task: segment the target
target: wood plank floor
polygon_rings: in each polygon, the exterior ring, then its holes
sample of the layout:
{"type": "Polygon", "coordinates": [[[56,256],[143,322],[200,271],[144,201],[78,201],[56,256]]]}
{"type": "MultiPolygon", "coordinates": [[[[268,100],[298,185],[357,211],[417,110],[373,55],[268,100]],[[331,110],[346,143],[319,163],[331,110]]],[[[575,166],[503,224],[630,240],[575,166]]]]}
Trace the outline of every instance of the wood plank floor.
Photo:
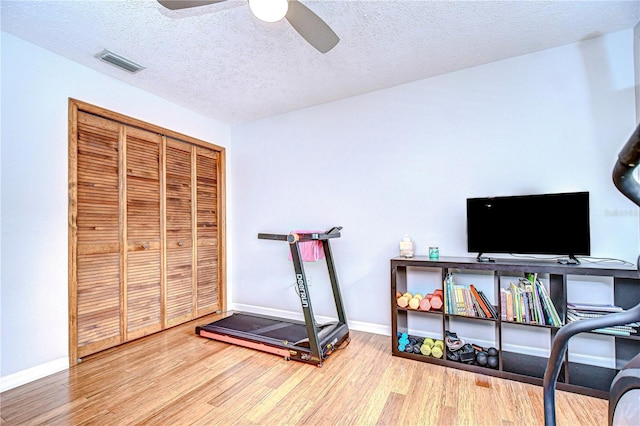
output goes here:
{"type": "MultiPolygon", "coordinates": [[[[321,368],[283,359],[277,356],[206,339],[195,335],[195,325],[210,322],[211,317],[173,328],[86,358],[75,367],[0,394],[0,415],[2,425],[126,425],[131,424],[162,425],[501,425],[544,425],[542,387],[467,372],[391,356],[390,337],[352,331],[350,346],[331,355],[321,368]]],[[[607,401],[560,391],[556,391],[557,425],[607,425],[607,401]]]]}

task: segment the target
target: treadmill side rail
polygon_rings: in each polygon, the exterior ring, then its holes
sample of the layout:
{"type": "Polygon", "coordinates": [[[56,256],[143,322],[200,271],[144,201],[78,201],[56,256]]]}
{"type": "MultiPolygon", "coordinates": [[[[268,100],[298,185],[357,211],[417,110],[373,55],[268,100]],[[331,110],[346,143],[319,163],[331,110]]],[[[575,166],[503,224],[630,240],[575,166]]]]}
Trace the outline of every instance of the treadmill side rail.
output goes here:
{"type": "Polygon", "coordinates": [[[290,354],[290,350],[261,343],[260,342],[237,338],[232,336],[212,332],[201,328],[197,332],[200,336],[220,341],[250,348],[282,356],[286,359],[289,359],[290,354]]]}

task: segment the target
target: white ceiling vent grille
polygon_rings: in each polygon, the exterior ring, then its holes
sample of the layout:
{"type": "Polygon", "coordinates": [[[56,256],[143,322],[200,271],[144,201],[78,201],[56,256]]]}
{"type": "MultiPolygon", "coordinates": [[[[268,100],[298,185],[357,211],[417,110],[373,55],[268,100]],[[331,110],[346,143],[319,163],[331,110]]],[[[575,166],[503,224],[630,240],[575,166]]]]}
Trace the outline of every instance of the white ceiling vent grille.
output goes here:
{"type": "Polygon", "coordinates": [[[97,54],[96,57],[101,60],[117,67],[131,73],[136,73],[144,69],[144,67],[128,59],[109,51],[105,49],[97,54]]]}

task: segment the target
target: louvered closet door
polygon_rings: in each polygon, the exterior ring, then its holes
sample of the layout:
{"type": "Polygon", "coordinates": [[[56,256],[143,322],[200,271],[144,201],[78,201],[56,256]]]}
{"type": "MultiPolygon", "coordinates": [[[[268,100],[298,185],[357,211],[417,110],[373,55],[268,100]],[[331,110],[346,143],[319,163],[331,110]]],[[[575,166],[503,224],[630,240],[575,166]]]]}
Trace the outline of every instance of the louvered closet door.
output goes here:
{"type": "Polygon", "coordinates": [[[78,101],[70,100],[69,121],[69,354],[71,366],[81,358],[224,308],[224,246],[220,242],[225,236],[219,222],[224,223],[224,192],[218,179],[224,182],[224,149],[174,132],[78,101]]]}
{"type": "Polygon", "coordinates": [[[126,154],[125,158],[126,170],[126,251],[125,312],[126,322],[126,341],[131,340],[163,329],[161,304],[162,294],[161,257],[162,250],[161,227],[161,155],[162,137],[157,134],[125,126],[126,154]]]}
{"type": "Polygon", "coordinates": [[[193,218],[193,177],[192,173],[193,146],[179,141],[168,139],[166,145],[166,254],[166,325],[170,326],[194,318],[195,293],[194,284],[194,271],[193,218]]]}
{"type": "Polygon", "coordinates": [[[197,245],[197,312],[198,316],[214,312],[221,308],[220,291],[219,262],[218,254],[219,234],[218,212],[219,200],[218,187],[219,165],[219,157],[216,151],[200,147],[196,147],[196,179],[197,245]]]}
{"type": "Polygon", "coordinates": [[[119,216],[119,171],[120,151],[119,146],[120,126],[116,123],[91,115],[79,112],[77,120],[77,211],[76,230],[77,322],[77,356],[81,357],[116,345],[121,342],[121,278],[119,216]]]}

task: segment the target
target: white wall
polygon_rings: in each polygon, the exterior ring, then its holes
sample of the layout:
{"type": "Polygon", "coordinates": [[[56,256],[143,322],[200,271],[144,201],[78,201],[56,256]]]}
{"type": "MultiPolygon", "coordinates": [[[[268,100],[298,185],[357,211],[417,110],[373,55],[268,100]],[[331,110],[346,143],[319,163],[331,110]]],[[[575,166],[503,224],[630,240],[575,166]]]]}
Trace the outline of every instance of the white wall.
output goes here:
{"type": "MultiPolygon", "coordinates": [[[[617,154],[635,128],[632,29],[578,43],[436,77],[235,127],[231,132],[234,145],[233,182],[235,225],[229,237],[234,241],[234,261],[231,267],[234,291],[232,306],[261,311],[263,307],[288,312],[300,312],[299,302],[293,288],[293,276],[285,244],[257,239],[257,232],[285,233],[294,229],[325,229],[337,224],[344,227],[341,239],[332,241],[349,323],[365,329],[390,330],[389,259],[398,254],[398,241],[407,233],[416,241],[417,254],[426,254],[430,244],[439,246],[441,256],[466,256],[465,203],[467,197],[587,190],[591,195],[592,256],[617,258],[634,262],[639,254],[638,208],[615,189],[610,175],[617,154]]],[[[324,264],[308,266],[314,310],[318,315],[333,316],[331,294],[322,281],[324,264]]]]}
{"type": "Polygon", "coordinates": [[[640,21],[634,28],[634,40],[633,44],[634,52],[635,76],[635,93],[636,121],[640,123],[640,21]]]}
{"type": "Polygon", "coordinates": [[[2,208],[1,333],[1,366],[2,390],[31,377],[35,378],[68,366],[68,242],[67,221],[68,215],[67,194],[68,172],[68,98],[75,98],[99,106],[225,147],[230,147],[230,128],[224,125],[46,51],[6,33],[2,33],[2,123],[1,204],[2,208]]]}

